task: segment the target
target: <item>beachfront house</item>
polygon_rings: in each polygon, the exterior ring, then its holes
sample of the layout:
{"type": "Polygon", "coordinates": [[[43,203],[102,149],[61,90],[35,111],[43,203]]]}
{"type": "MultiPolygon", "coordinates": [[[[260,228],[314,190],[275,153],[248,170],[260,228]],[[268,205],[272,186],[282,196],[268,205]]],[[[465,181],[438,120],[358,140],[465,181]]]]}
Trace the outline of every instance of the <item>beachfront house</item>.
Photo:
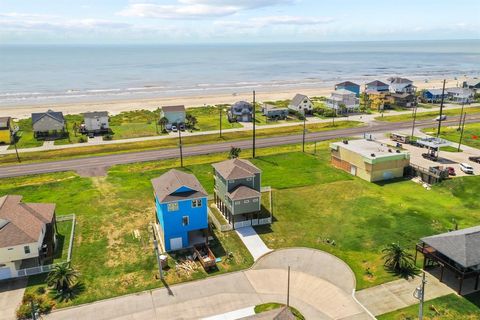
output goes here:
{"type": "Polygon", "coordinates": [[[53,256],[56,244],[56,231],[55,204],[45,203],[26,203],[22,202],[22,196],[14,195],[7,195],[0,198],[0,280],[12,278],[19,276],[18,271],[22,269],[30,268],[39,266],[50,260],[53,256]]]}
{"type": "Polygon", "coordinates": [[[296,94],[295,96],[290,103],[289,102],[288,108],[303,115],[307,114],[311,114],[313,110],[313,104],[309,98],[305,95],[300,94],[296,94]]]}
{"type": "Polygon", "coordinates": [[[331,154],[331,161],[332,165],[353,175],[370,182],[380,181],[403,177],[405,168],[409,166],[410,160],[409,153],[392,147],[373,140],[361,139],[357,140],[345,140],[341,142],[337,142],[330,144],[331,154]]]}
{"type": "Polygon", "coordinates": [[[236,158],[213,164],[214,174],[214,201],[218,209],[229,223],[235,228],[244,221],[251,221],[254,217],[258,218],[261,208],[261,170],[251,163],[250,161],[236,158]]]}
{"type": "Polygon", "coordinates": [[[12,129],[12,121],[10,117],[0,117],[0,144],[9,144],[11,143],[13,138],[12,129]]]}
{"type": "Polygon", "coordinates": [[[480,89],[480,82],[478,80],[475,80],[471,81],[464,81],[462,85],[463,88],[467,88],[471,89],[476,90],[480,89]]]}
{"type": "Polygon", "coordinates": [[[82,124],[81,131],[87,133],[101,133],[109,131],[109,117],[107,111],[103,111],[99,112],[91,112],[83,113],[84,119],[84,123],[82,124]]]}
{"type": "Polygon", "coordinates": [[[377,92],[389,92],[389,85],[385,83],[378,80],[376,80],[371,82],[370,82],[365,85],[365,90],[368,95],[368,93],[377,92]]]}
{"type": "Polygon", "coordinates": [[[156,218],[159,228],[161,244],[165,251],[173,251],[187,248],[199,243],[205,243],[207,238],[208,225],[207,200],[207,193],[203,187],[195,176],[178,170],[172,169],[161,176],[151,180],[154,191],[156,210],[156,218]]]}
{"type": "Polygon", "coordinates": [[[410,80],[405,78],[397,77],[393,77],[388,79],[389,83],[389,91],[392,93],[405,94],[403,93],[411,94],[415,94],[417,88],[413,85],[413,81],[410,80]]]}
{"type": "Polygon", "coordinates": [[[50,110],[46,112],[42,113],[32,113],[31,117],[34,135],[35,138],[41,137],[45,137],[51,135],[56,136],[65,134],[66,128],[66,122],[62,112],[57,112],[50,110]]]}
{"type": "Polygon", "coordinates": [[[447,96],[447,92],[443,93],[443,90],[441,89],[428,89],[423,91],[422,96],[423,100],[429,103],[440,103],[442,99],[442,94],[445,99],[447,96]]]}
{"type": "Polygon", "coordinates": [[[186,114],[185,105],[176,105],[174,106],[165,106],[161,107],[160,118],[165,118],[168,120],[168,124],[173,125],[185,124],[186,114]]]}
{"type": "Polygon", "coordinates": [[[274,120],[283,120],[287,118],[289,113],[289,109],[288,108],[284,108],[278,107],[275,105],[265,103],[262,107],[262,114],[269,119],[274,120]]]}
{"type": "Polygon", "coordinates": [[[334,109],[338,112],[352,112],[358,110],[360,105],[359,100],[354,92],[344,89],[339,89],[332,92],[329,98],[327,98],[326,103],[327,107],[334,109]],[[341,110],[343,106],[346,110],[341,110]]]}
{"type": "Polygon", "coordinates": [[[253,106],[249,102],[243,101],[239,101],[235,103],[234,103],[227,112],[227,115],[230,122],[252,122],[253,116],[253,106]]]}
{"type": "Polygon", "coordinates": [[[344,81],[346,82],[342,82],[335,85],[335,90],[347,90],[352,92],[355,93],[356,97],[359,97],[360,95],[360,85],[357,84],[350,81],[344,81]]]}
{"type": "Polygon", "coordinates": [[[473,90],[468,88],[454,87],[455,88],[450,88],[446,89],[448,99],[456,103],[466,103],[468,104],[472,102],[474,98],[474,92],[473,90]]]}
{"type": "Polygon", "coordinates": [[[417,100],[416,95],[412,93],[408,93],[404,92],[405,93],[392,93],[387,97],[386,98],[388,102],[389,105],[395,105],[399,107],[405,107],[409,108],[413,107],[417,104],[417,100]]]}

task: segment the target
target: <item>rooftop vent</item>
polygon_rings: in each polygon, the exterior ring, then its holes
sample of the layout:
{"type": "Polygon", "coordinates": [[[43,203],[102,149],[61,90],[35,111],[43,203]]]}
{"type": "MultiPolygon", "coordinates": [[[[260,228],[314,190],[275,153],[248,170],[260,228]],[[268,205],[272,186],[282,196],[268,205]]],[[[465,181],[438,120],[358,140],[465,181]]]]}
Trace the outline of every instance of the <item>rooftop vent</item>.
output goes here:
{"type": "Polygon", "coordinates": [[[343,140],[344,145],[345,144],[348,144],[348,140],[343,140]]]}
{"type": "Polygon", "coordinates": [[[375,153],[371,153],[371,157],[375,157],[375,153]]]}
{"type": "Polygon", "coordinates": [[[400,150],[396,150],[396,153],[401,153],[401,151],[400,150]]]}

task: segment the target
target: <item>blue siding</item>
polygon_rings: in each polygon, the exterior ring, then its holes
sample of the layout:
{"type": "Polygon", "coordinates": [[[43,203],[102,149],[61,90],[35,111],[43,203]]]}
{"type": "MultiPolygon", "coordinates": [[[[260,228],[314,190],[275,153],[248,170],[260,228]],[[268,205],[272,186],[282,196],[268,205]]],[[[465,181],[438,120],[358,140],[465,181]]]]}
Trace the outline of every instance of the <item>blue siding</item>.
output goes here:
{"type": "Polygon", "coordinates": [[[199,198],[202,202],[200,207],[192,208],[192,199],[178,201],[178,211],[168,211],[168,203],[160,203],[156,197],[156,207],[158,219],[163,231],[164,237],[163,241],[166,251],[171,251],[170,244],[170,239],[181,237],[182,241],[183,247],[188,247],[189,241],[188,236],[188,232],[198,230],[206,229],[208,226],[207,199],[206,197],[199,198]],[[183,226],[183,216],[189,216],[189,223],[187,226],[183,226]]]}
{"type": "Polygon", "coordinates": [[[360,86],[347,86],[340,85],[336,86],[335,90],[340,90],[342,89],[350,91],[356,94],[357,97],[361,96],[360,95],[360,86]]]}

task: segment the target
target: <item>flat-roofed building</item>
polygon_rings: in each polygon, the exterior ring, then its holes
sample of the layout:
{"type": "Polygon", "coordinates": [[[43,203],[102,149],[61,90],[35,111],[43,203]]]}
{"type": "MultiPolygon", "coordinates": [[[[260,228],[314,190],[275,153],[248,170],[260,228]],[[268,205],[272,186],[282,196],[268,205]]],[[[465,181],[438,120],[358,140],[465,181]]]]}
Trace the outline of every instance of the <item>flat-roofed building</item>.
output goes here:
{"type": "Polygon", "coordinates": [[[387,180],[402,177],[405,169],[410,164],[410,157],[409,153],[381,143],[371,140],[362,139],[358,140],[352,140],[332,143],[330,146],[331,150],[331,163],[336,167],[350,173],[363,179],[371,182],[387,180]]]}

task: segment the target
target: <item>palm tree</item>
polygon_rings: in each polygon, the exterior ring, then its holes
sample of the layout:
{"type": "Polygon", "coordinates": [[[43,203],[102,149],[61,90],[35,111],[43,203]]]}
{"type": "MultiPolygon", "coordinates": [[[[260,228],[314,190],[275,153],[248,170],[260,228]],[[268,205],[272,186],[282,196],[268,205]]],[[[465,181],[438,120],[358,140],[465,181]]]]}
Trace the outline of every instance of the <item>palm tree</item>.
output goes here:
{"type": "Polygon", "coordinates": [[[70,263],[65,263],[61,264],[57,264],[54,268],[49,274],[47,278],[47,285],[53,288],[60,293],[65,292],[71,289],[75,285],[77,278],[78,280],[79,275],[78,271],[70,266],[70,263]]]}
{"type": "Polygon", "coordinates": [[[168,119],[166,117],[162,117],[158,122],[159,126],[160,125],[162,133],[163,131],[164,133],[167,123],[168,125],[168,119]]]}
{"type": "Polygon", "coordinates": [[[238,158],[241,152],[241,148],[235,147],[232,146],[229,153],[229,159],[233,159],[238,158]]]}
{"type": "Polygon", "coordinates": [[[414,264],[414,259],[412,255],[406,251],[406,249],[402,247],[399,243],[391,243],[386,246],[381,252],[384,253],[383,259],[385,260],[384,265],[391,270],[397,272],[403,273],[415,269],[414,264]]]}

